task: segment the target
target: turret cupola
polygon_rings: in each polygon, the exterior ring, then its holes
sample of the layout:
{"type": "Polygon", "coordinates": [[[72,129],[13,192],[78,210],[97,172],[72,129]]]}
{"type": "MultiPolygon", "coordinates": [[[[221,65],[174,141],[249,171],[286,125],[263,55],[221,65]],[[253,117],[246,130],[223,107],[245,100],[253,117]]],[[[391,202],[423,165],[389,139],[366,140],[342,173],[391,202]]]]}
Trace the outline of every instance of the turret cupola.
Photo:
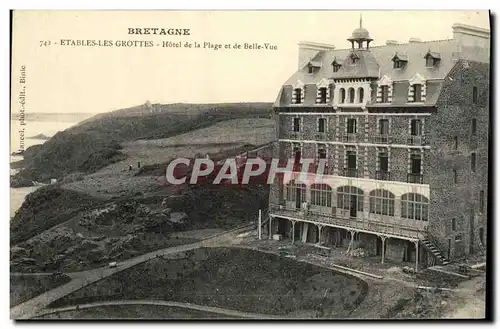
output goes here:
{"type": "Polygon", "coordinates": [[[352,49],[355,49],[355,43],[357,43],[358,47],[358,49],[369,49],[369,43],[374,40],[370,37],[368,30],[362,27],[362,16],[360,16],[360,24],[359,28],[355,29],[352,33],[351,37],[347,40],[351,42],[352,46],[352,49]]]}

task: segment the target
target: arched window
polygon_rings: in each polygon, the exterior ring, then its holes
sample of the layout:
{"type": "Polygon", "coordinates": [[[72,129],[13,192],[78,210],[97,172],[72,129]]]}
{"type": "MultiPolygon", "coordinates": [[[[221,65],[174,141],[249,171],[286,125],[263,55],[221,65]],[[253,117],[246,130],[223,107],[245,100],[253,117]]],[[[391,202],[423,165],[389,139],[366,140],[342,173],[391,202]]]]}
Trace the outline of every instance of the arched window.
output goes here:
{"type": "Polygon", "coordinates": [[[341,209],[351,209],[351,205],[357,205],[356,209],[359,211],[363,211],[363,205],[364,191],[358,188],[351,186],[342,186],[337,189],[337,207],[341,209]]]}
{"type": "Polygon", "coordinates": [[[291,182],[286,185],[286,200],[289,201],[295,202],[297,199],[297,194],[300,193],[299,197],[302,202],[306,200],[305,191],[306,193],[306,187],[304,184],[295,182],[293,179],[291,182]]]}
{"type": "Polygon", "coordinates": [[[340,103],[345,103],[345,101],[346,93],[344,88],[342,88],[339,90],[340,96],[340,103]]]}
{"type": "Polygon", "coordinates": [[[350,87],[348,91],[349,103],[354,103],[355,97],[355,92],[354,88],[350,87]]]}
{"type": "Polygon", "coordinates": [[[394,216],[394,206],[395,198],[394,194],[389,191],[382,189],[377,189],[370,192],[370,213],[380,214],[385,215],[394,216]]]}
{"type": "Polygon", "coordinates": [[[325,184],[313,184],[311,187],[311,204],[313,205],[330,207],[333,205],[331,204],[332,198],[332,189],[329,185],[325,184]]]}
{"type": "Polygon", "coordinates": [[[359,98],[359,102],[362,103],[364,100],[364,88],[359,88],[358,91],[359,98]]]}
{"type": "Polygon", "coordinates": [[[419,194],[413,193],[408,193],[401,196],[401,217],[411,219],[417,220],[428,221],[428,208],[429,200],[424,196],[419,194]]]}

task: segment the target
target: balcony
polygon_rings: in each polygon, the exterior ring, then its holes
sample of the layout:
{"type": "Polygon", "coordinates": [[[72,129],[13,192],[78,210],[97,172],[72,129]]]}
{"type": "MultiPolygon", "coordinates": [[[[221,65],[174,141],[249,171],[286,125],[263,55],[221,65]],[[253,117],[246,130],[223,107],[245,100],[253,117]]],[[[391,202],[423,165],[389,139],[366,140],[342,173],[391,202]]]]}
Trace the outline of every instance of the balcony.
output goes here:
{"type": "Polygon", "coordinates": [[[380,144],[390,144],[394,141],[393,140],[392,136],[386,135],[373,135],[375,136],[370,136],[370,139],[371,143],[380,144]]]}
{"type": "Polygon", "coordinates": [[[348,143],[356,143],[358,139],[357,136],[357,134],[353,133],[349,133],[345,135],[342,135],[342,141],[348,143]]]}
{"type": "Polygon", "coordinates": [[[424,145],[425,141],[424,137],[422,136],[415,136],[411,135],[407,140],[407,144],[410,145],[419,146],[424,145]]]}
{"type": "Polygon", "coordinates": [[[415,173],[408,173],[407,180],[408,183],[421,184],[423,184],[423,174],[415,173]]]}
{"type": "MultiPolygon", "coordinates": [[[[305,213],[300,209],[286,207],[286,205],[270,204],[269,209],[270,214],[303,220],[307,222],[320,223],[326,225],[348,229],[352,229],[376,234],[377,233],[391,234],[392,235],[404,238],[420,239],[425,236],[425,227],[413,227],[406,225],[395,223],[383,222],[367,219],[340,216],[331,212],[311,211],[305,213]]],[[[425,225],[426,221],[420,224],[425,225]]]]}
{"type": "Polygon", "coordinates": [[[380,171],[376,171],[375,179],[378,180],[390,181],[390,172],[386,171],[382,171],[378,170],[380,171]]]}
{"type": "Polygon", "coordinates": [[[358,177],[358,169],[354,168],[344,168],[343,172],[343,176],[346,177],[358,177]]]}

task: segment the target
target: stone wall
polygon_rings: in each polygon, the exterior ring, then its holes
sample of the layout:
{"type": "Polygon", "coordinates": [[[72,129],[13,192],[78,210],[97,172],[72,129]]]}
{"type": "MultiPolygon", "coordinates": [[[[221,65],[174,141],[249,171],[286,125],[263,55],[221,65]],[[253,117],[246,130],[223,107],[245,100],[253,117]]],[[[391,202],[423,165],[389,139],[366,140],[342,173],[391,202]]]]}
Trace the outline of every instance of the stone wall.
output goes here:
{"type": "Polygon", "coordinates": [[[447,253],[449,248],[451,258],[457,258],[474,251],[478,249],[480,227],[486,231],[488,183],[488,140],[490,135],[489,126],[489,64],[460,61],[450,73],[443,86],[439,100],[437,113],[430,121],[432,150],[430,160],[430,214],[431,220],[429,224],[432,233],[438,241],[440,249],[447,253]],[[476,152],[476,172],[471,171],[471,152],[476,152]],[[484,211],[480,213],[480,191],[484,191],[484,211]],[[478,104],[473,103],[473,87],[478,88],[478,104]],[[472,119],[477,119],[476,137],[472,133],[472,119]],[[457,228],[452,231],[452,221],[455,217],[457,228]],[[453,170],[457,171],[457,183],[454,183],[453,170]],[[455,137],[459,146],[455,149],[455,137]]]}

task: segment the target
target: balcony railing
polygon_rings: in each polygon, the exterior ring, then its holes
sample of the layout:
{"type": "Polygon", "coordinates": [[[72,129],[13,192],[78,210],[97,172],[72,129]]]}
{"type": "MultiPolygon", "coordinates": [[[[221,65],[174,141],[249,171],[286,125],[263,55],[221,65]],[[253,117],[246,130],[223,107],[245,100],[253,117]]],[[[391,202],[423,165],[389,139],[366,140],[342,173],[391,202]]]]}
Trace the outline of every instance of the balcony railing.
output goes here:
{"type": "Polygon", "coordinates": [[[407,180],[408,183],[423,184],[423,174],[415,173],[408,173],[407,180]]]}
{"type": "Polygon", "coordinates": [[[343,176],[348,177],[358,177],[358,169],[354,168],[344,168],[343,172],[343,176]]]}
{"type": "Polygon", "coordinates": [[[290,136],[290,139],[299,140],[303,139],[303,133],[301,132],[291,132],[289,136],[290,136]]]}
{"type": "Polygon", "coordinates": [[[408,145],[412,145],[419,146],[424,145],[425,141],[423,136],[411,136],[407,139],[407,143],[408,145]]]}
{"type": "Polygon", "coordinates": [[[377,171],[376,172],[375,178],[378,180],[390,181],[390,172],[386,171],[379,171],[381,170],[377,171]]]}
{"type": "Polygon", "coordinates": [[[348,133],[344,135],[342,135],[342,138],[343,142],[352,143],[358,142],[357,141],[357,134],[353,133],[348,133]]]}
{"type": "Polygon", "coordinates": [[[422,239],[425,235],[425,228],[421,229],[414,227],[410,227],[402,224],[374,221],[375,220],[347,217],[341,216],[331,213],[319,212],[310,210],[306,213],[300,209],[288,209],[285,205],[269,204],[269,212],[273,214],[291,217],[326,224],[342,227],[363,230],[376,233],[382,233],[414,239],[422,239]]]}
{"type": "Polygon", "coordinates": [[[388,135],[373,135],[375,136],[371,136],[370,139],[372,143],[381,144],[391,144],[393,141],[393,137],[388,135]]]}

